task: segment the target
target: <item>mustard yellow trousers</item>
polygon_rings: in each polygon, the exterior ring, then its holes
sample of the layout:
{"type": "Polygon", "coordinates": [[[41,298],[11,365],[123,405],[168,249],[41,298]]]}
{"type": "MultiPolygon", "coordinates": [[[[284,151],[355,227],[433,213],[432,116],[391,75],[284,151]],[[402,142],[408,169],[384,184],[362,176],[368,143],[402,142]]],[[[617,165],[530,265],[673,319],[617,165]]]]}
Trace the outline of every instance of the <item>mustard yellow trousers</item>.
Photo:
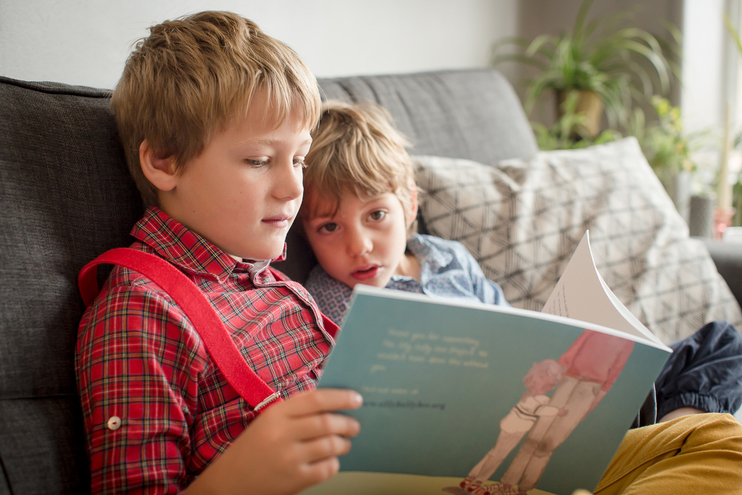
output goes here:
{"type": "Polygon", "coordinates": [[[661,495],[702,494],[742,494],[742,426],[732,415],[710,413],[684,416],[664,423],[629,430],[595,491],[596,495],[631,495],[638,494],[661,495]]]}

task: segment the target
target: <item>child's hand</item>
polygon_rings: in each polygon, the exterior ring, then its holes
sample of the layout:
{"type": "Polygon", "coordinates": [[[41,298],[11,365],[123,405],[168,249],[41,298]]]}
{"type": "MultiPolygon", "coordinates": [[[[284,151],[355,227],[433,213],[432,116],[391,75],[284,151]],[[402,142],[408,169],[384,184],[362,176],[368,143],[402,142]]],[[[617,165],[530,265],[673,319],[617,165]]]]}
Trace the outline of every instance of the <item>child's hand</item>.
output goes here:
{"type": "Polygon", "coordinates": [[[335,475],[340,468],[337,456],[347,453],[352,445],[347,437],[355,436],[361,429],[357,420],[332,411],[360,408],[363,400],[358,393],[350,390],[322,389],[295,395],[281,403],[275,404],[259,415],[219,458],[196,479],[187,490],[188,494],[205,492],[225,494],[241,494],[256,493],[268,495],[294,494],[308,487],[326,480],[335,475]]]}

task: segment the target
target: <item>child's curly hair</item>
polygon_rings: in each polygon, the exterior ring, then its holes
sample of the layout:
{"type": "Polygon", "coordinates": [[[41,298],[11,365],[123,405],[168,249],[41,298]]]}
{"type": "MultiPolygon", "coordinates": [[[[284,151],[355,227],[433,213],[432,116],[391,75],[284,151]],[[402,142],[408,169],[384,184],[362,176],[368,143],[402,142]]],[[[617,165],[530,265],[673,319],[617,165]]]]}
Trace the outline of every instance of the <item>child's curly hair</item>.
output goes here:
{"type": "Polygon", "coordinates": [[[368,103],[349,104],[339,101],[331,100],[323,103],[319,126],[312,132],[313,144],[306,158],[307,167],[304,177],[306,198],[302,206],[302,214],[305,218],[320,214],[335,214],[343,193],[350,192],[359,197],[373,198],[388,193],[393,193],[398,197],[406,212],[410,211],[415,191],[413,162],[406,149],[411,144],[394,125],[390,113],[378,104],[368,103]],[[334,205],[334,211],[324,212],[313,211],[317,206],[314,197],[320,197],[334,205]]]}

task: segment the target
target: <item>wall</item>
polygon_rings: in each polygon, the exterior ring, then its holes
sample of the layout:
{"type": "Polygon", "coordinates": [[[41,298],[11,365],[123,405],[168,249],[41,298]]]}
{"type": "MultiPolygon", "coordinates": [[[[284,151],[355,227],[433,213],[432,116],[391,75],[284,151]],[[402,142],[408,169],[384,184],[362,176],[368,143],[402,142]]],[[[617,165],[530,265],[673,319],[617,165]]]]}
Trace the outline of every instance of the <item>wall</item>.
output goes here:
{"type": "Polygon", "coordinates": [[[688,131],[700,131],[710,127],[721,128],[724,121],[724,108],[728,99],[733,106],[735,95],[733,89],[736,77],[736,49],[732,53],[731,39],[723,23],[723,14],[726,2],[722,0],[685,0],[686,10],[683,26],[685,48],[684,53],[682,107],[688,131]]]}
{"type": "MultiPolygon", "coordinates": [[[[501,37],[517,34],[530,39],[543,32],[556,33],[572,27],[582,0],[156,0],[0,0],[0,75],[29,80],[47,80],[109,88],[115,85],[132,43],[146,34],[148,25],[203,9],[220,9],[236,11],[256,21],[264,30],[295,48],[319,77],[423,71],[444,68],[484,67],[490,62],[492,43],[501,37]]],[[[722,125],[724,93],[730,82],[723,53],[725,32],[718,18],[725,5],[738,0],[596,0],[590,11],[591,17],[632,8],[641,9],[634,18],[638,26],[655,33],[662,30],[662,23],[668,20],[685,31],[687,49],[683,70],[684,92],[673,95],[673,101],[682,103],[688,127],[694,129],[722,125]]],[[[520,82],[526,74],[519,65],[498,66],[522,94],[520,82]]],[[[538,117],[548,123],[554,112],[549,108],[538,117]]]]}
{"type": "Polygon", "coordinates": [[[481,67],[488,65],[491,43],[499,37],[513,34],[516,29],[519,5],[517,0],[299,0],[125,0],[65,0],[0,0],[0,75],[27,80],[47,80],[109,88],[115,85],[132,43],[147,33],[147,27],[157,22],[200,10],[214,9],[236,11],[255,21],[269,34],[285,42],[298,51],[316,75],[323,76],[409,72],[447,68],[481,67]]]}

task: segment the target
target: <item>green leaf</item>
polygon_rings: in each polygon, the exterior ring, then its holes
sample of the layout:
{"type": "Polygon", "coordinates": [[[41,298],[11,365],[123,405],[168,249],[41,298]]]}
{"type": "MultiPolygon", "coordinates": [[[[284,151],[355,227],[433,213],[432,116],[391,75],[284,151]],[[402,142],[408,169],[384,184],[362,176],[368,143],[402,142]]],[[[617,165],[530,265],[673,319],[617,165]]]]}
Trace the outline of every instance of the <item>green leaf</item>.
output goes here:
{"type": "MultiPolygon", "coordinates": [[[[575,89],[594,91],[604,103],[605,112],[609,125],[626,129],[632,119],[634,102],[644,101],[655,92],[665,94],[673,80],[679,80],[679,65],[666,56],[677,57],[680,52],[677,43],[681,39],[679,30],[669,23],[668,28],[671,37],[665,40],[636,27],[623,25],[638,11],[638,7],[598,17],[594,19],[587,19],[594,0],[584,0],[581,4],[571,31],[555,35],[546,33],[535,37],[529,42],[523,38],[509,37],[497,42],[495,46],[500,50],[510,47],[517,50],[517,54],[504,54],[500,51],[492,62],[499,63],[507,61],[521,63],[535,67],[538,72],[528,83],[524,100],[526,111],[530,114],[536,103],[542,100],[545,92],[575,89]]],[[[566,120],[562,125],[570,124],[566,120]]]]}

